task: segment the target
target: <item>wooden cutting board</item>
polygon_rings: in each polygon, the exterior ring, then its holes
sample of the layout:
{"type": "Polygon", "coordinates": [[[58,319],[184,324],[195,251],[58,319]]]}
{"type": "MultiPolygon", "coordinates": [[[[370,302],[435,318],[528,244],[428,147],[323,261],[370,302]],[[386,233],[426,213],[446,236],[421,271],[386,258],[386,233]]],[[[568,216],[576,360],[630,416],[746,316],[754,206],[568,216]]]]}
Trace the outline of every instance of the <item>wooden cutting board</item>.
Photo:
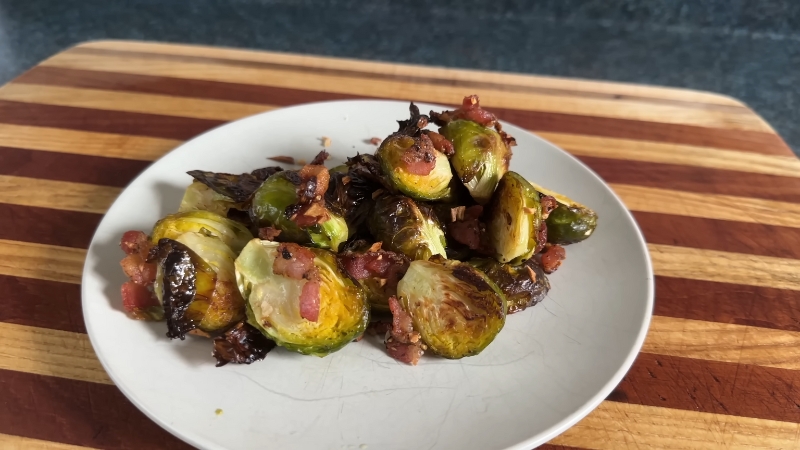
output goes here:
{"type": "Polygon", "coordinates": [[[359,98],[386,98],[453,104],[466,94],[479,94],[483,104],[503,119],[528,128],[572,153],[605,178],[633,212],[648,241],[656,276],[656,312],[643,350],[625,379],[596,411],[543,448],[800,448],[800,162],[766,122],[737,100],[712,93],[612,83],[447,69],[240,50],[133,42],[103,41],[79,45],[52,57],[0,89],[0,447],[150,449],[187,447],[143,415],[113,386],[94,355],[86,335],[80,307],[80,279],[85,250],[103,213],[123,187],[151,162],[189,138],[228,121],[267,110],[305,102],[359,98]]]}

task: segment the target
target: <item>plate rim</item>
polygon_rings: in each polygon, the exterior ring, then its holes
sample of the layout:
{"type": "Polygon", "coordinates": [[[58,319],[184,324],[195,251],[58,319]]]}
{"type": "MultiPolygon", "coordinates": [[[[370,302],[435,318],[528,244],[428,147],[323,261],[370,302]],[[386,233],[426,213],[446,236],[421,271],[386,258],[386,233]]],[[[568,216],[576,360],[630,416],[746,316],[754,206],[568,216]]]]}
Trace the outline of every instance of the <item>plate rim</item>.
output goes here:
{"type": "MultiPolygon", "coordinates": [[[[541,445],[562,434],[597,408],[623,379],[640,353],[652,320],[655,300],[655,284],[652,260],[648,246],[638,222],[619,196],[597,173],[579,159],[559,146],[542,137],[534,132],[511,122],[500,120],[502,124],[515,126],[533,138],[556,149],[587,172],[607,190],[626,216],[634,226],[635,238],[645,259],[646,282],[645,313],[633,344],[622,364],[601,389],[575,411],[568,415],[545,431],[505,448],[504,450],[517,450],[541,445]]],[[[244,121],[286,110],[342,103],[387,103],[407,105],[409,101],[402,100],[365,98],[355,99],[321,101],[296,104],[254,114],[230,121],[207,130],[181,143],[153,161],[124,187],[118,196],[106,211],[94,231],[88,247],[81,277],[81,309],[90,344],[101,365],[112,382],[135,407],[164,430],[186,443],[201,449],[208,448],[226,448],[200,441],[172,426],[149,410],[132,390],[120,383],[105,356],[98,352],[95,342],[100,336],[94,336],[85,305],[89,294],[86,282],[91,271],[89,267],[90,251],[94,245],[97,233],[107,219],[109,210],[115,206],[124,192],[164,158],[191,143],[228,126],[244,121]]],[[[444,108],[452,107],[423,101],[411,101],[416,104],[444,108]]]]}

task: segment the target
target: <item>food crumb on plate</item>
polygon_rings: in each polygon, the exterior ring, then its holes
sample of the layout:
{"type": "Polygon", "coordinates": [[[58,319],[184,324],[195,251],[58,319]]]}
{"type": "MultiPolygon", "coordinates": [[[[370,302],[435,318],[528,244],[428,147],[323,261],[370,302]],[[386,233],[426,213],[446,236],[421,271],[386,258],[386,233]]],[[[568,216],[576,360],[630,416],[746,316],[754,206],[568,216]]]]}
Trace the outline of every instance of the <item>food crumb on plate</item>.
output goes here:
{"type": "Polygon", "coordinates": [[[331,140],[329,137],[323,136],[320,140],[324,148],[325,147],[329,147],[331,144],[331,140]]]}
{"type": "Polygon", "coordinates": [[[219,408],[215,410],[215,413],[217,416],[221,416],[223,414],[223,410],[219,408]]]}

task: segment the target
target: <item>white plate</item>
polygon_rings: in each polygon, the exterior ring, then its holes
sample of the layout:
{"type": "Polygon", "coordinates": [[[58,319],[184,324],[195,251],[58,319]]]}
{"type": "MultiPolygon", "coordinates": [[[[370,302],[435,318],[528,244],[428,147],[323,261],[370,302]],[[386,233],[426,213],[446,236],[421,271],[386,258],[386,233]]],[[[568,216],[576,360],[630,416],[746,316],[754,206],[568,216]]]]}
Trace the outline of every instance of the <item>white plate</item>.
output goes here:
{"type": "MultiPolygon", "coordinates": [[[[243,119],[208,132],[180,146],[147,169],[116,200],[100,224],[90,246],[83,273],[82,298],[85,321],[93,347],[112,380],[135,405],[157,423],[190,444],[207,449],[273,448],[278,449],[529,449],[558,435],[596,407],[622,379],[643,343],[653,306],[653,277],[645,242],[629,212],[601,179],[574,158],[553,145],[517,127],[503,124],[518,141],[510,167],[529,179],[585,203],[597,211],[600,225],[591,240],[567,247],[567,261],[551,279],[552,290],[540,305],[509,317],[502,332],[480,355],[456,361],[425,356],[418,366],[403,365],[388,357],[378,342],[366,339],[324,358],[302,356],[277,348],[265,360],[251,365],[214,367],[210,343],[197,337],[175,342],[165,337],[165,324],[129,320],[121,309],[119,288],[125,279],[118,262],[123,255],[117,244],[123,232],[130,229],[150,230],[157,219],[176,210],[184,189],[192,180],[185,172],[194,169],[239,173],[272,164],[266,156],[289,155],[310,159],[321,149],[319,137],[331,137],[329,168],[357,152],[372,152],[376,148],[365,141],[374,136],[383,137],[396,130],[396,120],[407,118],[408,103],[388,101],[339,101],[291,107],[243,119]]],[[[420,104],[422,111],[440,107],[420,104]]]]}

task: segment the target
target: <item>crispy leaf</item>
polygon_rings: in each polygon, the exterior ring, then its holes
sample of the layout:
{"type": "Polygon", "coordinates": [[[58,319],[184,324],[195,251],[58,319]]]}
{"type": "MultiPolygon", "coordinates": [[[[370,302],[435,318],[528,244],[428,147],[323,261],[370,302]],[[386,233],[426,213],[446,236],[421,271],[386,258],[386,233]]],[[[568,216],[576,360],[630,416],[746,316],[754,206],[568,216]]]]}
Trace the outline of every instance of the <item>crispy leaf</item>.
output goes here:
{"type": "Polygon", "coordinates": [[[275,173],[282,171],[281,167],[268,167],[257,169],[250,173],[245,173],[237,175],[224,173],[207,172],[198,170],[189,171],[187,173],[216,192],[231,198],[235,202],[239,203],[247,201],[261,184],[265,180],[275,173]]]}
{"type": "Polygon", "coordinates": [[[243,364],[249,364],[264,359],[267,353],[277,345],[274,342],[268,339],[254,327],[244,322],[240,322],[220,336],[214,338],[213,356],[217,359],[216,367],[221,367],[228,363],[243,364]]]}
{"type": "Polygon", "coordinates": [[[160,240],[155,251],[159,261],[160,268],[159,272],[162,276],[162,298],[168,329],[167,336],[173,339],[177,338],[184,339],[186,333],[197,327],[199,321],[186,316],[186,312],[194,298],[196,293],[196,271],[192,259],[192,252],[188,247],[174,240],[165,238],[160,240]]]}

